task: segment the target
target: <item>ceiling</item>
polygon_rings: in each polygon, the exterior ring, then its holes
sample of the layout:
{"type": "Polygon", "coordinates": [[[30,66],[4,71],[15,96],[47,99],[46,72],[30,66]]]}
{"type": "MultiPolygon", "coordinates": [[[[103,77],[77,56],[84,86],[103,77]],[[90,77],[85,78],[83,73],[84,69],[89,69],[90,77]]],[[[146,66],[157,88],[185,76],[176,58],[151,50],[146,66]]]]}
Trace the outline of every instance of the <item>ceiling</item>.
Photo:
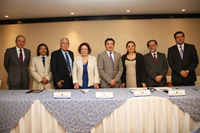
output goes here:
{"type": "Polygon", "coordinates": [[[127,15],[150,14],[189,14],[200,13],[200,0],[0,0],[0,20],[24,19],[41,18],[63,17],[82,16],[89,16],[110,15],[127,15]],[[4,16],[6,15],[10,16],[7,18],[4,16]],[[73,11],[74,15],[70,15],[73,11]],[[185,8],[185,11],[180,11],[185,8]],[[130,10],[130,13],[125,11],[130,10]]]}

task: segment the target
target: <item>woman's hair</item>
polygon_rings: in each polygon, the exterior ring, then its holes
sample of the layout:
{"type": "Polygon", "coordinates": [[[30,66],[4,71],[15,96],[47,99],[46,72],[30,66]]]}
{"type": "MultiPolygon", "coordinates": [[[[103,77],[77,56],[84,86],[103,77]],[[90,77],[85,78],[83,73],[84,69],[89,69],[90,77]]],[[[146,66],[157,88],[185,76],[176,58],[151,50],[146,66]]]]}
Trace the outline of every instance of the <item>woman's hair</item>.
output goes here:
{"type": "Polygon", "coordinates": [[[78,51],[80,55],[81,53],[81,48],[84,44],[88,49],[88,54],[90,54],[92,50],[91,49],[89,44],[85,42],[85,43],[80,44],[79,48],[78,46],[78,51]]]}
{"type": "MultiPolygon", "coordinates": [[[[126,48],[127,48],[129,43],[133,43],[134,45],[134,47],[135,45],[136,47],[135,42],[131,41],[128,41],[126,44],[126,48]]],[[[126,54],[127,55],[130,53],[127,51],[126,54]]],[[[136,53],[136,50],[133,51],[136,53]]]]}

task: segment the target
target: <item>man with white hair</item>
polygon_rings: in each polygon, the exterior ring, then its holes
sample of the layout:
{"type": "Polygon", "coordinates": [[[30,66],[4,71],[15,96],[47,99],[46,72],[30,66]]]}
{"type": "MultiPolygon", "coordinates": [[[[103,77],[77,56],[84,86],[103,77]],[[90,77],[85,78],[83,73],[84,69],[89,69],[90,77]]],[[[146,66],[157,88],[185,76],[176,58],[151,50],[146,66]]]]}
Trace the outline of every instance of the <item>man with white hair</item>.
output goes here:
{"type": "Polygon", "coordinates": [[[53,52],[52,51],[51,58],[51,69],[53,77],[54,83],[55,90],[56,89],[72,89],[74,88],[72,80],[72,67],[74,59],[74,55],[72,51],[68,50],[69,46],[69,42],[68,38],[65,38],[65,37],[60,40],[60,49],[53,52]]]}

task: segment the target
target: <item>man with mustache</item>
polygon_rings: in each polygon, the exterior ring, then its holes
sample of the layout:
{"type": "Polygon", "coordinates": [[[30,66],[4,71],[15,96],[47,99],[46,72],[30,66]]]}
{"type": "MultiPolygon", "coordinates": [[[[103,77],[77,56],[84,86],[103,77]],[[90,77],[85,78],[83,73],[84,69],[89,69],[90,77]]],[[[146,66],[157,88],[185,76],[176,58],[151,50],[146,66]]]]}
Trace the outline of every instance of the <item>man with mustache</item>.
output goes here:
{"type": "Polygon", "coordinates": [[[46,44],[43,43],[39,45],[37,49],[37,56],[33,57],[30,64],[30,71],[33,78],[32,89],[33,90],[53,89],[53,83],[52,74],[50,70],[50,61],[49,52],[48,48],[46,44]]]}
{"type": "Polygon", "coordinates": [[[145,55],[144,54],[145,65],[146,63],[147,80],[147,84],[146,82],[147,87],[159,87],[166,86],[167,84],[166,76],[168,69],[168,65],[166,57],[164,53],[157,52],[156,50],[158,46],[158,44],[156,40],[149,40],[147,43],[147,48],[151,51],[145,55]]]}

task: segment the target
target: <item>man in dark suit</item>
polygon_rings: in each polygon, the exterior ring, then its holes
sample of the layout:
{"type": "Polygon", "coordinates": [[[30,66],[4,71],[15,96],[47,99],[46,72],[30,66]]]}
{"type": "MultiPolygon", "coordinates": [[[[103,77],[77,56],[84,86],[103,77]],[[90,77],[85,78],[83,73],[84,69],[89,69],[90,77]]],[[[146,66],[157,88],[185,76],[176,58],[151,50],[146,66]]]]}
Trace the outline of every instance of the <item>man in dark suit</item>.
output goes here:
{"type": "Polygon", "coordinates": [[[60,49],[53,52],[52,51],[51,58],[51,63],[50,65],[53,77],[54,83],[55,90],[56,89],[72,89],[74,88],[72,80],[72,67],[74,59],[74,56],[72,51],[68,50],[69,46],[69,40],[65,37],[60,40],[60,49]]]}
{"type": "Polygon", "coordinates": [[[16,47],[13,47],[6,50],[4,57],[4,66],[8,74],[7,84],[9,85],[9,89],[29,89],[29,75],[28,68],[30,60],[31,53],[30,50],[24,48],[26,41],[25,37],[23,35],[19,35],[16,37],[15,44],[16,42],[16,47]]]}
{"type": "Polygon", "coordinates": [[[147,47],[149,48],[150,52],[145,55],[144,56],[146,66],[147,76],[147,83],[146,81],[147,87],[159,87],[166,86],[167,84],[166,75],[168,70],[168,66],[166,57],[164,53],[157,52],[156,50],[158,46],[157,41],[155,40],[151,40],[147,42],[147,47]]]}
{"type": "Polygon", "coordinates": [[[172,71],[172,80],[173,86],[182,86],[182,85],[186,86],[195,85],[196,77],[195,69],[197,66],[199,62],[197,52],[194,45],[184,43],[185,36],[183,32],[181,31],[179,31],[174,34],[174,37],[177,44],[173,46],[168,49],[168,58],[169,66],[171,67],[172,71]]]}

